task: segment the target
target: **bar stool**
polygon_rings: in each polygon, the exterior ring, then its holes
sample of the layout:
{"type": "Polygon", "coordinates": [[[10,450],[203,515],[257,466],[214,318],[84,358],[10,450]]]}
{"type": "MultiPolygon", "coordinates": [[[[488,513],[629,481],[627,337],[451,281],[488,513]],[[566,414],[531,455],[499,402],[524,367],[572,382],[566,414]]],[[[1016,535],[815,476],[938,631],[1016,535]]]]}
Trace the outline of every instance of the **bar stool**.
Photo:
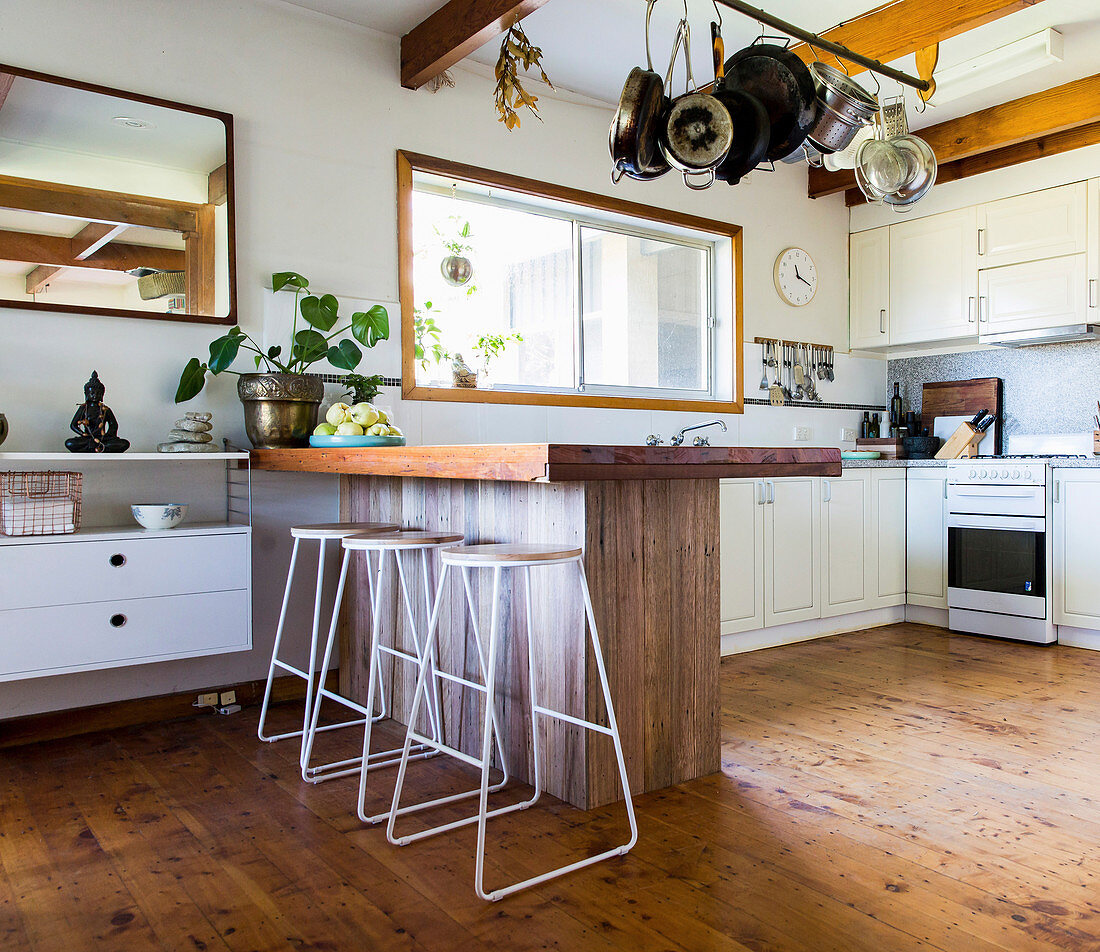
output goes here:
{"type": "MultiPolygon", "coordinates": [[[[414,665],[421,670],[431,664],[426,651],[426,639],[417,627],[410,584],[401,556],[403,552],[419,553],[425,606],[425,619],[429,616],[431,608],[431,592],[428,573],[428,554],[433,550],[463,542],[462,535],[417,531],[391,531],[384,533],[371,532],[346,536],[341,541],[344,552],[333,612],[322,664],[327,668],[334,646],[349,566],[353,553],[363,552],[367,560],[372,622],[367,700],[364,706],[320,686],[304,742],[302,776],[308,782],[360,774],[360,803],[362,805],[367,769],[398,765],[401,748],[370,754],[371,724],[386,715],[386,704],[380,662],[382,652],[414,665]],[[364,725],[363,755],[313,768],[309,766],[315,734],[324,729],[317,726],[321,707],[325,697],[363,715],[363,719],[353,723],[364,725]],[[387,553],[391,553],[396,568],[415,653],[411,654],[399,648],[381,644],[381,599],[385,588],[387,553]],[[381,715],[373,715],[376,683],[380,690],[381,715]],[[371,555],[378,552],[377,577],[372,576],[374,569],[371,555]]],[[[440,707],[434,694],[427,713],[433,736],[442,737],[440,707]]],[[[436,751],[417,748],[415,759],[435,755],[436,751]]]]}
{"type": "Polygon", "coordinates": [[[469,582],[471,570],[493,569],[492,609],[487,662],[483,666],[484,686],[468,685],[484,692],[486,709],[480,760],[415,731],[416,720],[427,689],[431,667],[422,667],[417,682],[387,828],[387,838],[395,845],[403,845],[474,823],[478,825],[474,887],[479,897],[493,902],[513,893],[629,851],[637,841],[637,827],[620,735],[617,725],[580,548],[540,544],[513,544],[505,545],[470,545],[446,549],[441,553],[443,563],[428,631],[425,653],[434,658],[442,596],[449,568],[457,565],[462,571],[470,611],[474,614],[469,582]],[[631,830],[627,843],[488,893],[484,889],[484,862],[487,819],[533,806],[542,795],[537,715],[556,719],[612,737],[631,830]],[[543,706],[538,702],[531,601],[531,570],[535,567],[574,564],[584,603],[594,657],[607,714],[608,727],[543,706]],[[501,578],[504,570],[524,569],[532,734],[533,792],[531,799],[489,811],[487,805],[492,734],[501,735],[494,711],[495,686],[500,637],[499,614],[501,578]],[[481,769],[480,797],[478,814],[399,838],[394,833],[398,816],[456,800],[454,796],[401,808],[400,801],[411,748],[414,742],[424,748],[432,748],[481,769]]]}
{"type": "MultiPolygon", "coordinates": [[[[398,529],[397,525],[389,523],[350,522],[294,526],[290,530],[294,541],[257,730],[259,740],[269,743],[296,737],[303,738],[299,764],[306,762],[304,740],[310,723],[314,691],[314,678],[317,674],[316,661],[321,612],[323,578],[327,543],[355,534],[392,532],[398,529]],[[308,672],[281,660],[279,656],[300,544],[303,540],[319,542],[312,629],[309,647],[308,672]],[[306,680],[306,695],[302,729],[271,735],[265,734],[267,716],[276,668],[306,680]]],[[[322,727],[326,731],[351,726],[357,726],[361,722],[357,720],[322,727]]],[[[327,660],[320,679],[322,687],[327,670],[327,660]]]]}

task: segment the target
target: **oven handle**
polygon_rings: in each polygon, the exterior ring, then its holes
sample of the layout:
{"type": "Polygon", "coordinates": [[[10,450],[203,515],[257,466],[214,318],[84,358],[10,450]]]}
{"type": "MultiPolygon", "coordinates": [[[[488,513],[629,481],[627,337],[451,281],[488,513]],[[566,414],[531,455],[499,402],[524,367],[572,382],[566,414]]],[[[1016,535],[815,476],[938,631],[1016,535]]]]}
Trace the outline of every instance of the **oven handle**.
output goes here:
{"type": "Polygon", "coordinates": [[[971,490],[960,487],[956,484],[952,484],[952,492],[958,496],[994,499],[1001,498],[1043,498],[1043,487],[1021,487],[1017,489],[1012,487],[994,487],[988,486],[975,488],[971,490]]]}
{"type": "Polygon", "coordinates": [[[949,513],[946,520],[947,528],[966,528],[1034,532],[1046,532],[1046,521],[1044,517],[1004,516],[949,513]]]}

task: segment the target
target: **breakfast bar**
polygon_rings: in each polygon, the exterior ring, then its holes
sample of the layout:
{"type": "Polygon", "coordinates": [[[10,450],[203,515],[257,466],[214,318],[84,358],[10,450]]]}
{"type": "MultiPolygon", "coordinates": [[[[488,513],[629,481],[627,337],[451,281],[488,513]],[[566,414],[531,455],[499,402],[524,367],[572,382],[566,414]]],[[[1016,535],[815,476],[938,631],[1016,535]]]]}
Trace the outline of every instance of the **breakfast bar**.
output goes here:
{"type": "MultiPolygon", "coordinates": [[[[717,772],[720,768],[719,479],[841,475],[840,451],[832,448],[673,447],[584,445],[540,444],[253,450],[253,466],[260,470],[339,474],[342,520],[397,523],[403,527],[461,533],[469,543],[547,543],[581,546],[633,793],[646,792],[717,772]]],[[[582,595],[556,567],[533,578],[534,645],[547,683],[537,685],[550,706],[594,720],[604,719],[595,668],[587,647],[582,595]]],[[[543,724],[543,785],[548,792],[584,809],[621,798],[610,741],[564,722],[543,724]]],[[[498,685],[505,747],[513,775],[524,781],[531,776],[526,640],[512,636],[498,685]]],[[[339,676],[343,694],[362,702],[366,697],[370,612],[365,564],[356,560],[347,584],[339,676]]],[[[476,680],[477,655],[466,632],[465,596],[460,578],[453,578],[442,595],[439,659],[441,669],[476,680]]],[[[480,695],[451,685],[442,696],[446,743],[471,754],[481,749],[480,695]]],[[[384,670],[385,685],[393,685],[391,711],[399,722],[408,713],[415,684],[413,670],[384,670]]],[[[409,637],[395,581],[381,597],[385,637],[409,637]]],[[[523,632],[527,607],[519,586],[503,600],[503,632],[523,632]]],[[[475,585],[482,629],[488,631],[489,585],[475,585]]],[[[421,598],[413,611],[424,613],[421,598]]]]}

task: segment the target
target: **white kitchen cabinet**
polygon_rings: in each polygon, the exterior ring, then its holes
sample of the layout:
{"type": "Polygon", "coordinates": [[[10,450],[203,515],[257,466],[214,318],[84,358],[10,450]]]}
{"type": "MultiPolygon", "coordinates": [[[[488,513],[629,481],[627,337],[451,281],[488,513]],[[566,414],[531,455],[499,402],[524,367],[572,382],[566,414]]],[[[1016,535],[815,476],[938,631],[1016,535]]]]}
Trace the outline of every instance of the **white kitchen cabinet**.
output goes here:
{"type": "Polygon", "coordinates": [[[1087,290],[1088,322],[1093,323],[1100,321],[1100,179],[1090,179],[1087,184],[1087,290]]]}
{"type": "Polygon", "coordinates": [[[890,227],[886,226],[850,235],[850,315],[850,345],[852,349],[885,347],[889,342],[890,271],[890,227]]]}
{"type": "Polygon", "coordinates": [[[1034,330],[1070,324],[1084,323],[1087,319],[1088,284],[1086,274],[1086,254],[1081,253],[1002,267],[982,270],[979,274],[979,329],[980,339],[986,335],[1006,332],[1034,330]]]}
{"type": "Polygon", "coordinates": [[[828,617],[903,604],[906,590],[905,542],[906,472],[903,468],[849,470],[840,479],[822,478],[821,537],[821,616],[828,617]]]}
{"type": "Polygon", "coordinates": [[[721,581],[720,604],[721,630],[723,635],[764,628],[764,540],[765,486],[763,480],[735,479],[722,481],[720,487],[720,571],[721,581]]]}
{"type": "Polygon", "coordinates": [[[983,269],[1037,261],[1041,259],[1084,253],[1087,241],[1086,214],[1086,183],[1079,182],[995,201],[978,207],[978,267],[983,269]]]}
{"type": "Polygon", "coordinates": [[[890,226],[890,269],[889,342],[892,346],[975,337],[977,333],[977,207],[971,207],[890,226]]]}
{"type": "Polygon", "coordinates": [[[1054,486],[1053,567],[1053,620],[1055,624],[1100,631],[1100,586],[1097,579],[1097,569],[1100,564],[1100,500],[1100,472],[1095,470],[1058,468],[1053,471],[1054,486]]]}
{"type": "Polygon", "coordinates": [[[765,481],[767,492],[764,527],[764,576],[765,596],[764,615],[765,627],[820,618],[819,521],[819,479],[815,477],[787,477],[765,481]]]}
{"type": "Polygon", "coordinates": [[[947,478],[946,469],[939,467],[907,469],[905,528],[906,526],[906,599],[908,604],[943,609],[947,609],[947,532],[946,528],[947,478]]]}

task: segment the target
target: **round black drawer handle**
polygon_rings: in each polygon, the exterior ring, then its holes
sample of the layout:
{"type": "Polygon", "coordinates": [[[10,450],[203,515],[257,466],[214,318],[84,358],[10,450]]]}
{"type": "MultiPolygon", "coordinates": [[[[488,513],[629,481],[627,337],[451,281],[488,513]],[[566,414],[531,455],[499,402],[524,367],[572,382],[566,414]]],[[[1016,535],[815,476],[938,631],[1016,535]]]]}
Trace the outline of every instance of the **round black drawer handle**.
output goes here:
{"type": "Polygon", "coordinates": [[[127,615],[120,613],[116,613],[110,617],[109,622],[113,628],[120,628],[126,625],[128,620],[127,615]]]}
{"type": "Polygon", "coordinates": [[[116,553],[110,556],[109,561],[110,565],[114,567],[121,567],[125,565],[127,561],[126,556],[120,553],[116,553]]]}

